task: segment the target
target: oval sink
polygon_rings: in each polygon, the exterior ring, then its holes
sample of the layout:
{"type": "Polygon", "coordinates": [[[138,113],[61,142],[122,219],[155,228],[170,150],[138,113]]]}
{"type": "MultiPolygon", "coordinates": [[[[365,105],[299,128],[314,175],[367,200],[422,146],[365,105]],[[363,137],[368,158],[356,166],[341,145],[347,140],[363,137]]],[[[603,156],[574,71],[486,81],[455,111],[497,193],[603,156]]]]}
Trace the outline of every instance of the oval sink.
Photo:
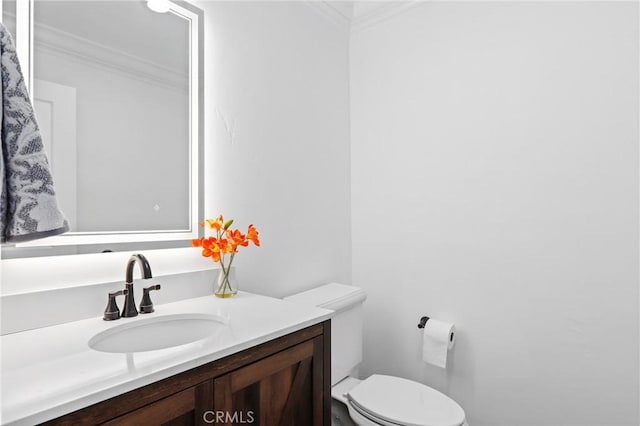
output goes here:
{"type": "Polygon", "coordinates": [[[187,344],[213,336],[226,327],[226,321],[221,317],[215,315],[201,314],[175,314],[150,318],[122,324],[96,334],[88,342],[89,347],[95,350],[103,352],[120,353],[142,352],[163,349],[187,344]]]}

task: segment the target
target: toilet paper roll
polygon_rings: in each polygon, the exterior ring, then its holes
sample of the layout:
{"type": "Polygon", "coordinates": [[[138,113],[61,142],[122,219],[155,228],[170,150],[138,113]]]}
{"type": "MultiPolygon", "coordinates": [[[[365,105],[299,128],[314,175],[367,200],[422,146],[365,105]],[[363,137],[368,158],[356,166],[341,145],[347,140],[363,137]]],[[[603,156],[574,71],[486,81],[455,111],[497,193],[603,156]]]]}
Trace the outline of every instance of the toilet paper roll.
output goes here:
{"type": "Polygon", "coordinates": [[[448,353],[455,343],[455,325],[453,324],[433,319],[429,319],[426,323],[423,332],[423,361],[430,364],[435,365],[442,368],[446,368],[448,353]]]}

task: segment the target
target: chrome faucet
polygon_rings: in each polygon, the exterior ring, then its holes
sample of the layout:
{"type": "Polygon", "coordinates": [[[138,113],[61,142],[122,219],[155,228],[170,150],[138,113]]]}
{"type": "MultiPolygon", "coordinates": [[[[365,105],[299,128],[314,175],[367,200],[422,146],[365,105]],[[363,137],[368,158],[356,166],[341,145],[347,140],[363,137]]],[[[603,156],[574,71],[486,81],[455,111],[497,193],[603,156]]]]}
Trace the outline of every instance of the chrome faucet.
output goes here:
{"type": "Polygon", "coordinates": [[[125,284],[125,288],[127,291],[124,305],[122,313],[122,317],[133,317],[139,315],[135,305],[133,281],[133,273],[134,265],[137,263],[142,274],[142,279],[148,279],[152,278],[151,268],[146,258],[141,254],[133,254],[128,261],[126,268],[125,284]]]}

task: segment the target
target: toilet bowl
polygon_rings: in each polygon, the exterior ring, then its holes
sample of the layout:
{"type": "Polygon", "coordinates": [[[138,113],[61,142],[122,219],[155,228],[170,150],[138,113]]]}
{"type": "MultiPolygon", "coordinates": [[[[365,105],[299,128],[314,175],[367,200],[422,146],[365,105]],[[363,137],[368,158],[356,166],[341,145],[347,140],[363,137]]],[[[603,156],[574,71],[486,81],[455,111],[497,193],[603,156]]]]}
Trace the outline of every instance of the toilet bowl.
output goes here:
{"type": "MultiPolygon", "coordinates": [[[[331,283],[284,298],[297,303],[307,304],[333,310],[331,343],[332,347],[332,387],[331,394],[334,401],[345,406],[353,424],[360,426],[468,426],[463,408],[452,399],[438,391],[420,383],[403,378],[386,375],[374,374],[363,380],[353,378],[362,359],[362,327],[363,323],[362,304],[366,298],[364,291],[357,287],[331,283]]],[[[334,413],[334,425],[347,426],[344,419],[339,420],[334,413]]]]}

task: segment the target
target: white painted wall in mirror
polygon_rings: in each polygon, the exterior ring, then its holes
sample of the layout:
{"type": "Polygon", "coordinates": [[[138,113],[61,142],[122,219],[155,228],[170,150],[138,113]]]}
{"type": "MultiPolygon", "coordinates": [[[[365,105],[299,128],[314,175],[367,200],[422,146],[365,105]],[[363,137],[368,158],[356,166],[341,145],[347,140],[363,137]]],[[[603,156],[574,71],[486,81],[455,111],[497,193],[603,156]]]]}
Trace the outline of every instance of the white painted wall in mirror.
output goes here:
{"type": "MultiPolygon", "coordinates": [[[[64,137],[59,138],[52,151],[52,170],[61,208],[68,217],[73,232],[95,232],[176,229],[189,229],[189,108],[187,40],[188,26],[184,19],[156,14],[133,2],[116,3],[100,2],[37,1],[35,5],[34,80],[41,82],[34,87],[34,97],[42,100],[43,85],[64,85],[75,92],[77,107],[75,117],[64,106],[56,111],[57,121],[67,127],[75,126],[76,145],[66,146],[64,137]],[[106,12],[131,18],[146,18],[147,25],[156,24],[144,31],[134,22],[120,23],[120,31],[105,28],[106,12]],[[160,33],[163,26],[183,47],[173,46],[178,54],[173,56],[160,39],[150,38],[160,33]],[[144,57],[131,55],[114,34],[128,38],[139,51],[138,44],[149,46],[144,57]],[[57,164],[61,158],[66,158],[66,167],[57,164]],[[69,122],[61,123],[63,112],[69,122]],[[160,50],[165,56],[153,53],[160,50]]],[[[35,102],[36,115],[42,116],[58,103],[35,102]]]]}

